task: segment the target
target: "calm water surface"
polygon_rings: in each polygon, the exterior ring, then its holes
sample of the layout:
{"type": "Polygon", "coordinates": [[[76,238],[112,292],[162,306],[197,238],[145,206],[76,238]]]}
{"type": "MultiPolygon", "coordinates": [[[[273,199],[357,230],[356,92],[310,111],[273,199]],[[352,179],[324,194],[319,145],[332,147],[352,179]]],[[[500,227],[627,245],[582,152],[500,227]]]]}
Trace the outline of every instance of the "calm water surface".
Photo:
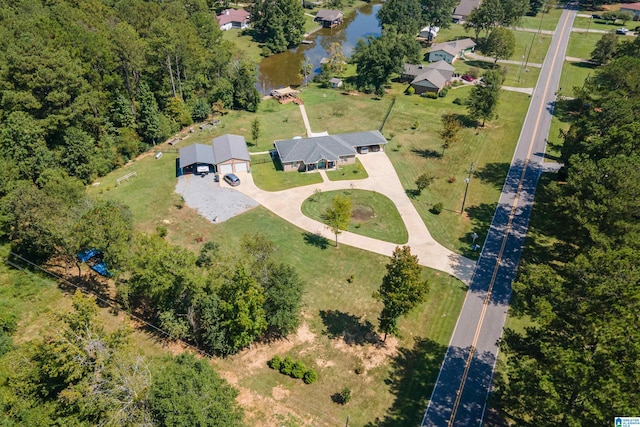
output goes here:
{"type": "Polygon", "coordinates": [[[322,29],[313,34],[309,39],[314,41],[314,45],[303,45],[291,50],[265,58],[260,62],[258,76],[258,88],[263,94],[267,94],[273,89],[294,85],[301,85],[303,80],[300,74],[300,70],[305,61],[312,63],[314,75],[320,72],[320,62],[323,57],[328,57],[328,48],[334,42],[341,42],[344,55],[349,58],[359,39],[370,35],[379,36],[382,30],[376,17],[377,12],[380,8],[381,4],[368,4],[358,10],[348,18],[338,27],[331,29],[322,29]]]}

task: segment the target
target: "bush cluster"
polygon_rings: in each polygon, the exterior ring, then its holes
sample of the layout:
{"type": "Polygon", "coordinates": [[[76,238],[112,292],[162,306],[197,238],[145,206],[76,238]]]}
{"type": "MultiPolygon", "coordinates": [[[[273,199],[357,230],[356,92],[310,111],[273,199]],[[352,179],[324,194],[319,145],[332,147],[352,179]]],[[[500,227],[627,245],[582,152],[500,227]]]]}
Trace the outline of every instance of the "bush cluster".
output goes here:
{"type": "Polygon", "coordinates": [[[302,379],[305,384],[310,384],[317,381],[317,373],[312,369],[307,369],[303,362],[294,360],[287,355],[283,360],[277,354],[268,362],[268,366],[272,369],[277,370],[281,373],[296,379],[302,379]]]}

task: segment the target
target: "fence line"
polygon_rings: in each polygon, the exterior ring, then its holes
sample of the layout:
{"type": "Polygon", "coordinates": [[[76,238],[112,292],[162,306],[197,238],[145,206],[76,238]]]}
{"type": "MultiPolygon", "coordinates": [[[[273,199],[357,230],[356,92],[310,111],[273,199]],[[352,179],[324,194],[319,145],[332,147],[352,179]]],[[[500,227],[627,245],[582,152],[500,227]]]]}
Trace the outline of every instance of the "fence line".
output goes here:
{"type": "Polygon", "coordinates": [[[391,103],[387,112],[385,116],[379,129],[380,132],[382,132],[384,127],[385,126],[388,119],[395,104],[396,100],[396,96],[393,96],[392,99],[391,103]]]}

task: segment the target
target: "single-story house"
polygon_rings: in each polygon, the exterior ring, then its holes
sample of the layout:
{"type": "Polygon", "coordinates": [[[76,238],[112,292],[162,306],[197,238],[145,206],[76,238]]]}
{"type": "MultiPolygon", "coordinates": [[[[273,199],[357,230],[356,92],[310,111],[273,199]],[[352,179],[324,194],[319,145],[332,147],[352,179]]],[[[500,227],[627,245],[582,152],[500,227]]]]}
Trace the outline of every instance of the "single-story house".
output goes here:
{"type": "Polygon", "coordinates": [[[244,137],[237,135],[227,134],[213,139],[211,145],[201,144],[194,144],[180,149],[179,156],[179,167],[182,173],[218,173],[223,174],[241,172],[247,172],[250,166],[250,157],[244,137]]]}
{"type": "Polygon", "coordinates": [[[221,30],[238,29],[243,29],[249,27],[250,19],[250,13],[245,10],[241,9],[225,9],[221,14],[216,16],[216,20],[217,20],[221,30]]]}
{"type": "Polygon", "coordinates": [[[429,62],[435,62],[443,60],[451,64],[460,58],[463,58],[465,53],[472,52],[474,51],[476,44],[471,38],[466,38],[447,42],[433,44],[429,52],[429,62]]]}
{"type": "Polygon", "coordinates": [[[320,22],[324,28],[333,28],[342,23],[344,15],[341,11],[336,10],[324,9],[320,9],[316,15],[313,21],[320,22]]]}
{"type": "Polygon", "coordinates": [[[343,82],[341,79],[337,78],[331,78],[329,81],[330,84],[332,88],[339,88],[343,86],[343,82]]]}
{"type": "Polygon", "coordinates": [[[468,15],[476,8],[480,6],[481,0],[461,0],[457,7],[454,10],[452,16],[453,22],[460,23],[466,21],[468,15]]]}
{"type": "Polygon", "coordinates": [[[640,2],[636,2],[636,3],[625,4],[621,5],[620,12],[626,12],[630,13],[634,16],[634,20],[637,20],[640,16],[640,2]]]}
{"type": "Polygon", "coordinates": [[[431,40],[435,38],[439,32],[440,28],[436,26],[426,26],[420,30],[419,37],[427,40],[431,40]]]}
{"type": "Polygon", "coordinates": [[[443,60],[430,64],[426,67],[408,64],[405,65],[405,70],[409,69],[406,75],[409,76],[417,71],[421,71],[411,80],[410,86],[414,88],[416,94],[421,94],[427,92],[433,92],[438,93],[446,86],[450,85],[450,82],[455,70],[453,66],[443,60]]]}
{"type": "Polygon", "coordinates": [[[380,151],[387,142],[383,135],[377,131],[360,132],[304,138],[299,138],[274,142],[276,150],[284,171],[312,171],[320,169],[335,169],[342,165],[355,163],[356,153],[365,147],[370,151],[380,151]]]}

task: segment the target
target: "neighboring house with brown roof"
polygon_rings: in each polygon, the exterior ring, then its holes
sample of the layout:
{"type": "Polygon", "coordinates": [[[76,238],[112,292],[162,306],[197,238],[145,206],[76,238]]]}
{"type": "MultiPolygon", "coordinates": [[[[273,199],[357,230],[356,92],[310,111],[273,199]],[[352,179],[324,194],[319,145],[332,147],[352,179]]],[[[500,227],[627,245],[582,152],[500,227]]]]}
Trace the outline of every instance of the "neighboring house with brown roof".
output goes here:
{"type": "Polygon", "coordinates": [[[414,88],[416,94],[421,94],[429,92],[439,93],[444,87],[449,86],[455,70],[454,67],[445,61],[443,60],[425,66],[421,65],[405,64],[405,68],[402,77],[406,79],[412,78],[409,85],[414,88]]]}
{"type": "Polygon", "coordinates": [[[480,6],[481,0],[461,0],[457,7],[454,10],[452,16],[454,22],[458,23],[466,21],[468,15],[476,8],[480,6]]]}
{"type": "Polygon", "coordinates": [[[634,20],[640,17],[640,2],[636,2],[636,3],[625,4],[621,5],[620,11],[622,12],[626,12],[630,13],[634,16],[634,20]]]}
{"type": "Polygon", "coordinates": [[[274,144],[284,171],[298,171],[302,172],[313,171],[320,169],[337,169],[340,165],[351,164],[355,162],[356,153],[366,147],[370,151],[379,151],[387,142],[383,135],[377,131],[360,132],[304,138],[276,141],[274,144]]]}
{"type": "Polygon", "coordinates": [[[463,58],[465,53],[472,52],[474,51],[476,44],[473,40],[469,38],[461,39],[443,43],[437,43],[432,45],[429,52],[429,62],[435,62],[443,60],[451,64],[460,58],[463,58]]]}
{"type": "Polygon", "coordinates": [[[250,21],[250,14],[248,11],[241,9],[225,9],[221,14],[216,16],[219,25],[221,30],[238,29],[248,28],[250,21]]]}
{"type": "Polygon", "coordinates": [[[344,15],[341,11],[336,10],[324,9],[320,9],[316,15],[313,21],[320,22],[324,28],[332,28],[342,23],[344,15]]]}

